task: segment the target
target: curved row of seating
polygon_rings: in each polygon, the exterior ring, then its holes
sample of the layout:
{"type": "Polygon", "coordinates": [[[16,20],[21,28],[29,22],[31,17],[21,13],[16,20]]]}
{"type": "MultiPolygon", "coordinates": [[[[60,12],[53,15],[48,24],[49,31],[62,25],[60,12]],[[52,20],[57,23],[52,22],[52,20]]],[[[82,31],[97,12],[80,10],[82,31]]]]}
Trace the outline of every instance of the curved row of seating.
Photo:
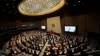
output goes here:
{"type": "Polygon", "coordinates": [[[47,55],[51,56],[50,52],[51,53],[53,53],[51,54],[55,56],[58,55],[64,55],[68,54],[68,50],[70,50],[73,54],[79,52],[81,48],[82,49],[85,49],[86,48],[86,44],[87,38],[86,38],[82,36],[78,36],[66,35],[62,35],[60,36],[53,34],[48,37],[49,39],[49,44],[48,44],[45,52],[46,54],[44,55],[48,56],[47,55]]]}
{"type": "Polygon", "coordinates": [[[12,36],[12,39],[7,42],[5,46],[5,50],[8,55],[10,56],[14,56],[18,54],[24,54],[22,53],[27,54],[29,54],[25,56],[27,56],[31,55],[34,56],[38,56],[42,50],[42,49],[47,41],[48,40],[49,40],[45,51],[44,52],[44,56],[54,56],[61,55],[65,55],[70,56],[68,55],[74,54],[80,52],[82,51],[80,50],[86,50],[86,51],[90,48],[87,48],[86,41],[87,43],[87,38],[82,36],[76,35],[57,35],[53,33],[54,34],[50,34],[46,32],[38,31],[27,31],[23,32],[15,36],[12,36]]]}
{"type": "Polygon", "coordinates": [[[31,55],[35,54],[33,55],[38,55],[41,51],[44,45],[47,40],[47,39],[43,37],[46,37],[46,33],[45,32],[33,31],[29,32],[31,31],[27,32],[21,32],[23,33],[16,35],[18,36],[13,36],[11,40],[6,43],[5,48],[6,53],[10,55],[14,54],[18,54],[24,52],[28,54],[33,54],[31,55]]]}

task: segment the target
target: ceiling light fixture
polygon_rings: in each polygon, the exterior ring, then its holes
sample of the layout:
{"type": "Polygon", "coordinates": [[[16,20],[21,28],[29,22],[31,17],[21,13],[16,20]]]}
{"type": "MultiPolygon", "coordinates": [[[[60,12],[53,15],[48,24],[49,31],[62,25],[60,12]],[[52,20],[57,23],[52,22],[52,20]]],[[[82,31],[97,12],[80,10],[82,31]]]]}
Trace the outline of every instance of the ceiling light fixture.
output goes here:
{"type": "Polygon", "coordinates": [[[52,13],[64,6],[65,2],[65,0],[26,0],[22,1],[20,4],[19,2],[18,9],[21,14],[22,14],[30,16],[36,16],[43,15],[47,14],[52,13]]]}

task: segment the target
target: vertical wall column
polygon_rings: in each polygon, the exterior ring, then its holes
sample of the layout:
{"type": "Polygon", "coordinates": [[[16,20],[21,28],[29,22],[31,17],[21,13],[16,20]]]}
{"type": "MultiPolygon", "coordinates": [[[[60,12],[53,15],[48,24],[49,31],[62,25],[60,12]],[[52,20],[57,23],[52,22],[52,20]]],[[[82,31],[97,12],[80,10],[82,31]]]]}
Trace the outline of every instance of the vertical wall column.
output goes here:
{"type": "Polygon", "coordinates": [[[56,17],[47,18],[47,31],[51,31],[51,30],[57,33],[62,33],[61,29],[61,25],[60,16],[56,16],[56,17]]]}

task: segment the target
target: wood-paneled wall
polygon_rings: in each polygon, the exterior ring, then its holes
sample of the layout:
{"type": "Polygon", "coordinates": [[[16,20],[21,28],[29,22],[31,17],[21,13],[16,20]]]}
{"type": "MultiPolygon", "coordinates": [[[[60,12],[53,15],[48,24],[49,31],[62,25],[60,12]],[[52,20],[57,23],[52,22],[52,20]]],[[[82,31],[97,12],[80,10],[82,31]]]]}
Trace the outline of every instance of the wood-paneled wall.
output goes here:
{"type": "MultiPolygon", "coordinates": [[[[85,14],[74,14],[74,15],[69,15],[68,13],[64,13],[60,19],[61,19],[61,28],[63,33],[64,33],[64,25],[77,25],[78,26],[78,34],[83,34],[86,35],[88,32],[95,32],[95,33],[100,33],[100,12],[85,13],[85,14]]],[[[48,20],[45,18],[45,19],[41,19],[41,20],[35,20],[35,21],[33,20],[33,21],[30,20],[30,21],[25,21],[25,22],[19,20],[14,20],[14,21],[3,21],[3,22],[0,22],[0,25],[6,25],[6,26],[16,26],[17,25],[27,24],[28,23],[34,24],[36,27],[40,27],[41,25],[47,25],[47,23],[46,20],[48,20]],[[31,21],[31,22],[30,21],[31,21]]],[[[27,19],[28,20],[28,19],[27,19]]]]}
{"type": "MultiPolygon", "coordinates": [[[[65,25],[77,25],[78,27],[78,34],[84,34],[85,35],[89,32],[91,32],[100,33],[100,13],[96,12],[97,13],[91,13],[83,14],[73,15],[67,16],[67,14],[63,15],[63,17],[61,19],[62,23],[62,27],[64,26],[65,25]]],[[[62,30],[62,31],[65,29],[62,28],[62,30]]]]}

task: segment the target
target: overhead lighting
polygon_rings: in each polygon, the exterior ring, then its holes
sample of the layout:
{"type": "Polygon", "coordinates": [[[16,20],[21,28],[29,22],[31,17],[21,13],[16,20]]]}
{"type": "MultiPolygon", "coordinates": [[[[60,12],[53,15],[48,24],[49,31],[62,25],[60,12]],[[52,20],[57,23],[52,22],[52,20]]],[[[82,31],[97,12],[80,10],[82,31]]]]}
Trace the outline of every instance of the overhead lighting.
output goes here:
{"type": "Polygon", "coordinates": [[[32,16],[36,16],[43,15],[47,14],[52,13],[64,6],[65,2],[65,0],[26,0],[22,1],[20,4],[19,2],[18,9],[21,14],[32,16]]]}

